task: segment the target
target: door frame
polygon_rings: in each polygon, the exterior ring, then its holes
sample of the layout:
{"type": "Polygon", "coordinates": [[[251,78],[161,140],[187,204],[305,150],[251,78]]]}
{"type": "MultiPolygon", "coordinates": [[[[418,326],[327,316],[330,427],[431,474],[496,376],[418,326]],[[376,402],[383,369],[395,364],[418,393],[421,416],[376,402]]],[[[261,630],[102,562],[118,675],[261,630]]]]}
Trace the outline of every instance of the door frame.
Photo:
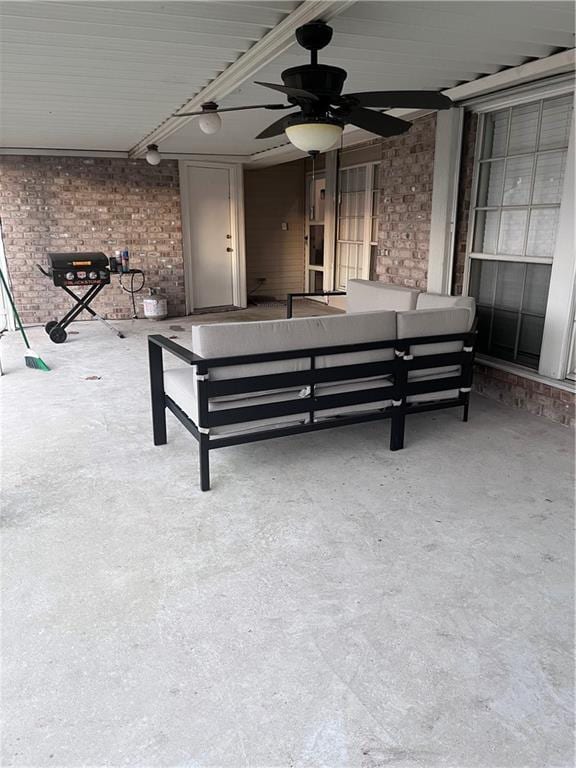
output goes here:
{"type": "Polygon", "coordinates": [[[232,269],[233,291],[233,298],[234,306],[240,308],[247,308],[244,209],[243,176],[243,166],[239,163],[222,163],[210,161],[188,160],[179,160],[180,197],[181,203],[182,233],[182,240],[186,305],[186,314],[191,314],[195,311],[193,291],[193,268],[191,242],[190,198],[188,180],[188,168],[210,168],[227,169],[229,173],[230,195],[229,201],[230,205],[231,238],[230,242],[233,250],[232,269]]]}
{"type": "Polygon", "coordinates": [[[305,207],[305,244],[304,291],[308,292],[312,290],[309,283],[310,271],[315,271],[322,272],[323,276],[323,290],[328,290],[326,287],[326,227],[325,223],[326,215],[326,172],[323,170],[315,173],[311,171],[305,174],[306,182],[305,207]],[[310,264],[310,229],[311,225],[319,225],[323,226],[324,232],[324,264],[320,267],[310,264]],[[323,179],[325,192],[324,219],[320,222],[309,217],[314,203],[311,199],[311,183],[313,179],[323,179]]]}

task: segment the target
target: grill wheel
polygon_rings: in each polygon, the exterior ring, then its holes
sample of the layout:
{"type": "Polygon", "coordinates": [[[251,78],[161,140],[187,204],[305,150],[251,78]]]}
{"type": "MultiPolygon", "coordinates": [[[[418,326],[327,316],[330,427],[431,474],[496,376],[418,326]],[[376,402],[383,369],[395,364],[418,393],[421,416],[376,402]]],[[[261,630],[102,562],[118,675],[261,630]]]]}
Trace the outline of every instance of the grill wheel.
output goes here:
{"type": "Polygon", "coordinates": [[[62,328],[57,325],[53,327],[49,334],[51,341],[58,344],[66,342],[67,335],[66,331],[62,328]]]}

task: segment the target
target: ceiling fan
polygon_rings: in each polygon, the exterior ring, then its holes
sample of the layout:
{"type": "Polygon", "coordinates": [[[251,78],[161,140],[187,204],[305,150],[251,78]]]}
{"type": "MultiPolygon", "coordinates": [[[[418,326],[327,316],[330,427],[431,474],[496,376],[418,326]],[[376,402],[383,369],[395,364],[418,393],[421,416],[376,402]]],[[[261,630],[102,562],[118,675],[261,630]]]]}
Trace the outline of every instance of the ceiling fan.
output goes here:
{"type": "Polygon", "coordinates": [[[173,117],[200,116],[200,127],[206,133],[215,133],[221,126],[220,113],[254,109],[282,110],[296,107],[297,111],[283,116],[265,129],[255,138],[266,139],[285,133],[294,146],[313,155],[331,148],[339,139],[345,125],[349,124],[383,137],[398,135],[410,129],[410,122],[371,109],[413,108],[438,110],[450,108],[453,103],[450,98],[436,91],[376,91],[341,94],[348,73],[341,68],[318,63],[318,52],[331,42],[333,29],[321,20],[305,24],[296,30],[296,39],[300,46],[310,51],[310,63],[284,70],[281,75],[284,84],[255,83],[284,94],[290,104],[268,104],[219,108],[215,102],[203,103],[201,111],[178,113],[173,117]]]}

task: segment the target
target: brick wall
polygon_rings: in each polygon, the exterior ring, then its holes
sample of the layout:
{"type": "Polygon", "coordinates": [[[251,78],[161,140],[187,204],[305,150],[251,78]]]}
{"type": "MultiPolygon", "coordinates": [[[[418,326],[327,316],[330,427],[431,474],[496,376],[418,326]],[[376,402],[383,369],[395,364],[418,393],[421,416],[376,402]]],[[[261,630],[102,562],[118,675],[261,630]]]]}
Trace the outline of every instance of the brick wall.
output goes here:
{"type": "Polygon", "coordinates": [[[405,134],[382,141],[382,151],[379,173],[380,198],[379,206],[378,255],[376,261],[374,279],[395,284],[426,289],[431,212],[436,118],[434,114],[414,121],[412,128],[405,134]]]}
{"type": "Polygon", "coordinates": [[[520,408],[536,415],[543,416],[562,424],[569,426],[575,426],[576,397],[573,393],[556,388],[542,382],[531,380],[515,374],[478,364],[475,371],[474,387],[479,393],[513,407],[520,408]]]}
{"type": "MultiPolygon", "coordinates": [[[[102,251],[109,257],[117,248],[129,247],[131,266],[145,270],[148,285],[159,288],[167,296],[170,315],[183,315],[185,311],[184,275],[182,250],[179,183],[177,162],[164,160],[157,166],[150,166],[144,160],[68,157],[27,156],[2,156],[0,160],[0,218],[5,251],[16,301],[24,323],[42,323],[63,315],[71,306],[70,299],[37,271],[35,264],[47,265],[47,251],[102,251]]],[[[105,288],[93,305],[99,313],[111,318],[129,318],[132,310],[129,296],[120,289],[117,277],[112,276],[112,285],[105,288]]],[[[143,293],[136,296],[137,301],[144,297],[143,293]]]]}
{"type": "Polygon", "coordinates": [[[264,296],[286,299],[286,293],[304,291],[305,259],[304,237],[305,233],[305,161],[301,160],[261,169],[245,170],[244,179],[247,289],[252,296],[264,296]],[[258,278],[265,278],[266,282],[259,287],[258,278]],[[288,226],[287,230],[281,229],[284,221],[288,226]]]}

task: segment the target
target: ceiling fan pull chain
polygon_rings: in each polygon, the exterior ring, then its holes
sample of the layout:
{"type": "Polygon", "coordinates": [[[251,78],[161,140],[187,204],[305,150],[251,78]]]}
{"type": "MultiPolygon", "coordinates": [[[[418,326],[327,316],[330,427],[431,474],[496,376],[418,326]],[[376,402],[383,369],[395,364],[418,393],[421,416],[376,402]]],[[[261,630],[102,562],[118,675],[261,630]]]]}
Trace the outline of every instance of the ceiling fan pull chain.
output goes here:
{"type": "Polygon", "coordinates": [[[311,191],[312,203],[310,208],[311,220],[315,220],[315,198],[316,194],[315,183],[315,160],[316,154],[310,153],[312,160],[312,180],[311,191]]]}

